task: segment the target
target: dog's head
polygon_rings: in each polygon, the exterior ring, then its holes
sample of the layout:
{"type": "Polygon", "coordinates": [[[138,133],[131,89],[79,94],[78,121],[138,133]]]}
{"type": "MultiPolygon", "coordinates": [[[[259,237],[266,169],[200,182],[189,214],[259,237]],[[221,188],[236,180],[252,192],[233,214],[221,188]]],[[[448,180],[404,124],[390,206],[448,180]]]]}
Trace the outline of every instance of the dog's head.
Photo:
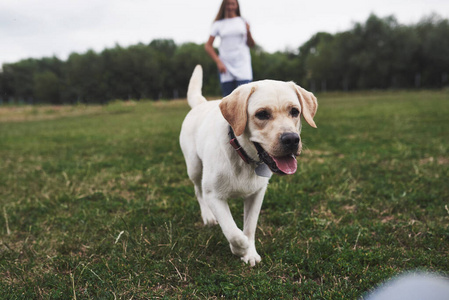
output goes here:
{"type": "Polygon", "coordinates": [[[316,128],[313,118],[317,110],[317,100],[314,95],[292,82],[285,82],[269,80],[264,80],[240,86],[235,90],[220,103],[221,112],[232,128],[236,136],[245,135],[253,143],[257,150],[261,159],[267,164],[274,173],[283,174],[295,174],[297,164],[295,156],[300,154],[302,147],[300,135],[301,127],[301,114],[309,125],[316,128]]]}

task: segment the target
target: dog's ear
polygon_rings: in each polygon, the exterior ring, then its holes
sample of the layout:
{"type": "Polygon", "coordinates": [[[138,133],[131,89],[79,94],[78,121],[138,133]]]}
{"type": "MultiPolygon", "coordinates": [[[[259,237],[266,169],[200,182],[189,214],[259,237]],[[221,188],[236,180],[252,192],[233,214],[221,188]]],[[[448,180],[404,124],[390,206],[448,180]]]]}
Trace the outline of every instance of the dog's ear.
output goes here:
{"type": "Polygon", "coordinates": [[[317,98],[312,94],[314,93],[309,92],[301,87],[292,82],[291,83],[295,90],[299,100],[302,110],[302,114],[307,123],[311,126],[315,128],[317,128],[317,127],[313,119],[316,113],[318,107],[317,98]]]}
{"type": "Polygon", "coordinates": [[[232,128],[236,136],[240,136],[244,131],[246,127],[247,121],[247,111],[248,101],[250,97],[254,92],[256,88],[254,85],[245,84],[241,86],[236,89],[229,95],[224,98],[223,99],[219,106],[222,114],[232,128]]]}

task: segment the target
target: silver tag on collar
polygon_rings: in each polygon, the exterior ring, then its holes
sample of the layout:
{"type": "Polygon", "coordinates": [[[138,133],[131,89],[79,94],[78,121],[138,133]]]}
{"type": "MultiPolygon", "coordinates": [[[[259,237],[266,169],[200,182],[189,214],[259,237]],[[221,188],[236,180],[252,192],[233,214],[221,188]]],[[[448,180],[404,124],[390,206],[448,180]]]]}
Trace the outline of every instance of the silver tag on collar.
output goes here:
{"type": "Polygon", "coordinates": [[[272,173],[268,166],[264,163],[259,163],[255,169],[255,173],[259,176],[261,177],[265,177],[270,178],[272,174],[272,173]]]}

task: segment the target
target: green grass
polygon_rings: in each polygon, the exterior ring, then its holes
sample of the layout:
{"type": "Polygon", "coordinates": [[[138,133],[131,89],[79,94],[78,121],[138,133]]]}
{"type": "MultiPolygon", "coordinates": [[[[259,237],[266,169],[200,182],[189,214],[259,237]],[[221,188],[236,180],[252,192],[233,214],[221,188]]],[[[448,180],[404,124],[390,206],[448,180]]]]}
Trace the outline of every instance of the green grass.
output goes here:
{"type": "MultiPolygon", "coordinates": [[[[252,269],[231,254],[228,244],[218,227],[204,228],[178,143],[179,128],[188,109],[186,102],[141,102],[128,104],[116,103],[102,107],[29,108],[12,107],[0,108],[0,248],[0,297],[4,299],[71,299],[221,298],[352,299],[360,297],[391,276],[410,270],[425,270],[449,275],[449,92],[378,92],[355,94],[318,94],[317,130],[304,125],[302,137],[307,149],[299,158],[298,173],[288,177],[273,177],[268,188],[260,217],[256,245],[263,262],[252,269]]],[[[231,204],[237,224],[242,225],[242,202],[234,199],[231,204]]]]}

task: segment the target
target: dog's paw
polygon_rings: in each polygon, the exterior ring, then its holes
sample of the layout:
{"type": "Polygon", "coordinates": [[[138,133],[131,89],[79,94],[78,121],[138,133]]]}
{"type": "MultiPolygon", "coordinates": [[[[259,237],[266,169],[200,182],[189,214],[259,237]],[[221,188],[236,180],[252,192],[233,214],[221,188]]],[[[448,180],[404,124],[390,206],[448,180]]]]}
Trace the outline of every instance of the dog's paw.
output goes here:
{"type": "Polygon", "coordinates": [[[218,224],[218,223],[215,217],[211,212],[208,214],[203,212],[202,214],[202,218],[205,226],[213,226],[218,224]]]}
{"type": "Polygon", "coordinates": [[[209,219],[205,219],[203,218],[204,225],[207,226],[214,226],[218,224],[217,220],[214,218],[209,219]]]}
{"type": "Polygon", "coordinates": [[[247,254],[249,246],[248,238],[242,233],[241,235],[238,235],[234,237],[230,240],[230,247],[233,254],[240,257],[244,257],[247,254]]]}
{"type": "Polygon", "coordinates": [[[241,260],[247,264],[250,264],[251,267],[253,267],[262,260],[261,259],[260,255],[257,252],[255,248],[250,248],[245,255],[241,257],[241,260]]]}

